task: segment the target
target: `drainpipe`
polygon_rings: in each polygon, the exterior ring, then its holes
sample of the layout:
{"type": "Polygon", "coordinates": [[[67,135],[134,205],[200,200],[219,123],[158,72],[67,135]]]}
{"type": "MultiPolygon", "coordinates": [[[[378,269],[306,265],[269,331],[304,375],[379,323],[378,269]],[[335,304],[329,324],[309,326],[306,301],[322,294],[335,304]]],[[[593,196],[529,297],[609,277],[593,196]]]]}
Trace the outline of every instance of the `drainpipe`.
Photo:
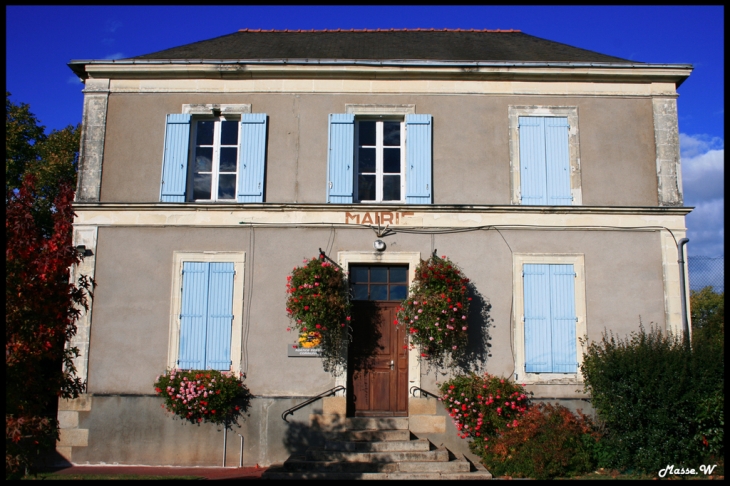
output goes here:
{"type": "Polygon", "coordinates": [[[684,246],[689,242],[689,238],[681,238],[678,243],[678,258],[680,282],[681,304],[682,321],[684,335],[689,341],[689,331],[686,296],[685,285],[685,275],[684,246]]]}

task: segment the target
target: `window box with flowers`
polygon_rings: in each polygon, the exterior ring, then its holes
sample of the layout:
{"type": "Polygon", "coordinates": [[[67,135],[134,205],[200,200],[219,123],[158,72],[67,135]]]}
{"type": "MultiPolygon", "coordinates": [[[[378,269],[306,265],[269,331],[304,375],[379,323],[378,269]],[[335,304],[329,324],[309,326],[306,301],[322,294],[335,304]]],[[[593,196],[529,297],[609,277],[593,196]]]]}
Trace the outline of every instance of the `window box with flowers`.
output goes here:
{"type": "Polygon", "coordinates": [[[350,320],[350,306],[347,286],[344,273],[338,266],[324,259],[324,254],[317,258],[305,259],[303,266],[294,268],[291,275],[287,276],[287,313],[292,322],[287,330],[297,332],[297,342],[291,347],[319,350],[319,355],[323,360],[323,368],[334,375],[340,374],[344,368],[345,354],[343,340],[346,335],[347,324],[350,320]]]}
{"type": "Polygon", "coordinates": [[[157,395],[162,397],[164,401],[162,407],[183,419],[192,423],[210,422],[218,425],[223,424],[227,426],[233,423],[237,423],[238,418],[248,409],[252,396],[240,377],[231,372],[223,372],[215,370],[185,370],[172,369],[157,377],[154,385],[157,395]]]}
{"type": "Polygon", "coordinates": [[[466,351],[469,309],[472,298],[468,296],[467,285],[469,281],[457,265],[444,256],[440,257],[434,255],[427,260],[420,263],[415,272],[415,276],[408,298],[404,300],[398,312],[397,323],[407,328],[411,346],[418,348],[421,358],[442,366],[447,359],[456,360],[466,351]]]}

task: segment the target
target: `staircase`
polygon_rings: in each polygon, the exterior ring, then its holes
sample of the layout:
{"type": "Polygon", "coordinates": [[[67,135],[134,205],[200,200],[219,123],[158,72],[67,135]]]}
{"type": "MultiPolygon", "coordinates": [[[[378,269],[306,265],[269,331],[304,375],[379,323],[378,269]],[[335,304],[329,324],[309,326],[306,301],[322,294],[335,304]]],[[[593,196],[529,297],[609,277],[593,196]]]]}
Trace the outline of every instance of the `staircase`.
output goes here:
{"type": "Polygon", "coordinates": [[[292,456],[280,465],[273,465],[263,474],[262,479],[453,479],[457,480],[472,479],[491,479],[492,475],[480,464],[473,464],[460,454],[456,455],[445,448],[436,447],[428,440],[414,437],[409,430],[407,417],[393,418],[347,418],[339,429],[327,434],[323,447],[308,449],[304,455],[292,456]]]}

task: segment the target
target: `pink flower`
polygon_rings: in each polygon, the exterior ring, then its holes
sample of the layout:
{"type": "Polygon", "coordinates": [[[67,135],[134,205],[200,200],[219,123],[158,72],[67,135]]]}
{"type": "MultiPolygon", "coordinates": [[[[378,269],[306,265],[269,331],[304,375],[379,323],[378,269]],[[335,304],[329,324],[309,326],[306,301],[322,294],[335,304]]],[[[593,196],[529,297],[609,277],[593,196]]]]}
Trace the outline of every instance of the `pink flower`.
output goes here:
{"type": "Polygon", "coordinates": [[[467,329],[466,325],[465,327],[464,325],[462,328],[463,331],[466,331],[467,329]]]}

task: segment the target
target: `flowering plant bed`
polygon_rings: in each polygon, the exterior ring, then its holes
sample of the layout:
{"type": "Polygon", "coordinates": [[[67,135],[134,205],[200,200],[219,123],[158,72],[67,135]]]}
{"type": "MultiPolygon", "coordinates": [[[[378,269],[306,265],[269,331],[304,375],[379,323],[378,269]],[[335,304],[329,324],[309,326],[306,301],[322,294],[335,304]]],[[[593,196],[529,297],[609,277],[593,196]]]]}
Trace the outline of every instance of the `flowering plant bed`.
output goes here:
{"type": "Polygon", "coordinates": [[[226,424],[235,423],[240,416],[248,407],[252,396],[242,380],[232,372],[224,372],[213,370],[191,370],[187,371],[172,369],[159,376],[154,385],[156,393],[164,399],[163,408],[185,420],[192,423],[209,422],[217,424],[226,424]]]}
{"type": "Polygon", "coordinates": [[[427,260],[420,263],[415,272],[415,276],[408,298],[402,303],[397,316],[397,324],[406,326],[410,339],[411,346],[416,346],[419,350],[421,357],[440,364],[448,357],[455,358],[464,353],[467,342],[469,307],[472,299],[468,295],[466,284],[470,283],[459,267],[444,256],[440,258],[434,255],[427,260]]]}
{"type": "Polygon", "coordinates": [[[322,257],[304,261],[304,266],[294,268],[291,275],[287,276],[287,313],[292,322],[287,331],[297,331],[297,343],[291,346],[310,349],[315,348],[320,349],[324,370],[336,375],[343,369],[344,359],[343,341],[347,324],[350,320],[350,306],[345,276],[339,267],[326,260],[322,257]]]}
{"type": "Polygon", "coordinates": [[[478,454],[488,447],[487,441],[501,429],[517,427],[521,417],[529,405],[529,400],[523,387],[508,380],[488,374],[480,375],[473,373],[466,375],[459,375],[439,386],[442,394],[440,399],[452,418],[461,438],[472,438],[471,448],[478,454]]]}

